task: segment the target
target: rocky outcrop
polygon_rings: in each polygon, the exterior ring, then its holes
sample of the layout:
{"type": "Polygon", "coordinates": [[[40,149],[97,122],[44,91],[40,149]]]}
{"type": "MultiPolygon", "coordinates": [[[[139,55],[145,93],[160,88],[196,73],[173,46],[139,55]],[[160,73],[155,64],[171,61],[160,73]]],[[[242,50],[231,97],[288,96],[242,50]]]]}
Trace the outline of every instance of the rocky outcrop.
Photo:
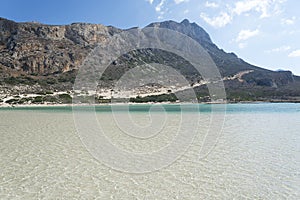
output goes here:
{"type": "Polygon", "coordinates": [[[54,73],[62,73],[77,68],[85,57],[96,44],[105,42],[105,40],[119,30],[115,28],[101,25],[81,23],[75,23],[70,25],[60,26],[53,26],[36,23],[16,23],[12,21],[1,18],[0,21],[0,64],[4,66],[30,74],[42,75],[54,73]]]}

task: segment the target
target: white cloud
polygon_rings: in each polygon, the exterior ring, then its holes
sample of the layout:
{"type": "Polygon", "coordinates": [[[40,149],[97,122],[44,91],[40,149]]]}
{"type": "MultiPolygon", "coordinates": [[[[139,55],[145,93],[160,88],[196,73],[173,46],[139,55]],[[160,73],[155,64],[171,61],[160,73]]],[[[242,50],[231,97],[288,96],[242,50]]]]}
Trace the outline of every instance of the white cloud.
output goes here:
{"type": "Polygon", "coordinates": [[[274,1],[270,0],[243,0],[245,1],[240,1],[235,3],[235,8],[234,6],[233,12],[237,14],[238,15],[242,15],[240,14],[246,13],[250,11],[256,11],[261,13],[260,17],[263,18],[268,17],[270,16],[268,11],[270,7],[274,1]]]}
{"type": "Polygon", "coordinates": [[[249,11],[254,11],[260,13],[260,18],[264,18],[269,17],[273,15],[277,15],[281,13],[282,12],[281,5],[283,3],[287,1],[285,0],[242,0],[244,1],[239,1],[235,3],[234,7],[232,10],[233,13],[237,15],[245,14],[251,12],[249,11]]]}
{"type": "Polygon", "coordinates": [[[184,13],[185,14],[189,13],[189,10],[188,9],[184,10],[183,14],[184,13]]]}
{"type": "Polygon", "coordinates": [[[230,23],[232,21],[232,17],[228,14],[224,12],[221,12],[219,16],[213,18],[209,18],[205,13],[201,13],[200,16],[204,21],[214,27],[218,28],[223,27],[230,23]]]}
{"type": "Polygon", "coordinates": [[[274,9],[272,13],[275,15],[277,15],[282,14],[285,10],[285,8],[284,8],[280,5],[284,3],[288,1],[286,0],[274,0],[275,2],[275,4],[274,9]]]}
{"type": "Polygon", "coordinates": [[[238,42],[246,40],[259,34],[259,30],[257,29],[252,31],[250,30],[242,30],[240,31],[236,40],[238,42]]]}
{"type": "Polygon", "coordinates": [[[300,34],[300,30],[292,30],[287,32],[289,36],[290,35],[293,35],[300,34]]]}
{"type": "Polygon", "coordinates": [[[210,2],[206,1],[205,6],[211,8],[216,8],[220,6],[218,4],[214,2],[210,2]]]}
{"type": "Polygon", "coordinates": [[[159,4],[155,7],[155,9],[157,12],[161,12],[161,10],[165,2],[165,0],[161,0],[159,4]]]}
{"type": "Polygon", "coordinates": [[[281,24],[284,25],[293,25],[295,22],[296,21],[296,17],[295,16],[289,19],[281,19],[281,24]]]}
{"type": "Polygon", "coordinates": [[[166,8],[164,8],[166,0],[162,0],[159,2],[160,3],[156,5],[155,9],[159,16],[157,18],[160,20],[164,18],[164,15],[167,10],[168,12],[168,9],[166,8]]]}
{"type": "Polygon", "coordinates": [[[152,4],[154,0],[146,0],[151,4],[152,4]]]}
{"type": "Polygon", "coordinates": [[[184,2],[188,2],[190,0],[174,0],[175,4],[179,4],[184,2]]]}
{"type": "Polygon", "coordinates": [[[276,48],[266,51],[268,53],[281,52],[285,52],[291,49],[291,47],[289,46],[282,46],[277,48],[276,48]]]}
{"type": "Polygon", "coordinates": [[[240,49],[242,49],[246,47],[247,45],[247,43],[239,43],[238,45],[240,49]]]}
{"type": "MultiPolygon", "coordinates": [[[[269,17],[276,15],[279,15],[282,9],[281,8],[281,4],[287,1],[285,0],[240,0],[235,3],[231,3],[231,5],[226,5],[226,10],[223,11],[221,15],[214,18],[209,18],[206,13],[201,13],[200,17],[206,22],[211,25],[215,27],[222,27],[230,23],[234,18],[243,14],[244,16],[253,17],[250,15],[254,12],[256,12],[260,14],[260,18],[264,18],[269,17]],[[222,21],[221,17],[224,17],[223,22],[222,21]]],[[[208,7],[215,7],[219,6],[219,4],[208,1],[206,1],[205,6],[208,7]]]]}
{"type": "Polygon", "coordinates": [[[298,50],[296,50],[292,52],[287,56],[289,57],[300,57],[300,49],[298,50]]]}

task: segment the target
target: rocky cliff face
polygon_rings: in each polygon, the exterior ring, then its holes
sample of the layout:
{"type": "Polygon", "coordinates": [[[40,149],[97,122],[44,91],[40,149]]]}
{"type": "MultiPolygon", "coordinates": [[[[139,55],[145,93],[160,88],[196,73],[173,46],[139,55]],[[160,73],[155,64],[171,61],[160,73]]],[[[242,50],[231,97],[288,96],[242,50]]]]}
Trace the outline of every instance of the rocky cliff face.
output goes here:
{"type": "MultiPolygon", "coordinates": [[[[10,90],[11,86],[25,88],[27,92],[42,90],[71,90],[76,75],[76,71],[89,52],[99,43],[104,44],[109,38],[123,30],[98,24],[78,23],[74,23],[70,25],[46,25],[38,23],[18,23],[6,19],[0,18],[0,84],[2,92],[10,90]]],[[[239,58],[233,53],[227,53],[217,47],[212,41],[207,32],[196,24],[191,22],[184,20],[180,23],[169,21],[154,23],[147,26],[166,28],[180,32],[189,36],[201,44],[210,55],[219,69],[221,74],[224,78],[225,83],[228,94],[233,93],[249,93],[257,95],[257,91],[268,91],[269,96],[283,94],[285,90],[289,90],[287,96],[300,96],[299,85],[299,78],[294,76],[290,71],[277,72],[271,71],[251,65],[239,58]],[[252,73],[247,73],[238,79],[231,78],[247,71],[252,73]]],[[[167,64],[181,71],[191,83],[193,85],[201,80],[201,76],[196,74],[191,66],[177,56],[153,49],[147,49],[130,52],[122,57],[111,65],[106,71],[103,78],[103,86],[108,88],[112,85],[114,80],[118,79],[125,71],[132,68],[141,61],[146,62],[154,62],[159,63],[163,60],[163,64],[167,64]]],[[[200,86],[198,89],[199,93],[203,91],[200,86]]]]}
{"type": "Polygon", "coordinates": [[[52,26],[35,23],[18,23],[1,18],[0,21],[0,64],[6,67],[30,74],[42,75],[56,73],[62,73],[77,68],[92,48],[98,43],[102,43],[113,34],[119,31],[119,30],[112,27],[106,27],[102,25],[79,23],[63,26],[52,26]]]}

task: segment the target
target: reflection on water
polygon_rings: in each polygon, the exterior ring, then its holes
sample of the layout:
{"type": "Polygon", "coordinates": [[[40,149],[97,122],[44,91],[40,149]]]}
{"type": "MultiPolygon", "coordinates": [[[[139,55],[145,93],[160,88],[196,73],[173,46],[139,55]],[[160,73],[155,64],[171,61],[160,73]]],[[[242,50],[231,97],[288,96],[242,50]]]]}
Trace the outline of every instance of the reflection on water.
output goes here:
{"type": "MultiPolygon", "coordinates": [[[[256,105],[228,105],[226,118],[222,135],[213,151],[204,159],[198,160],[200,148],[210,116],[206,110],[210,106],[199,108],[203,112],[201,128],[193,143],[184,155],[170,166],[154,172],[140,175],[124,173],[113,170],[93,158],[83,146],[76,132],[72,113],[70,108],[44,109],[0,109],[0,199],[34,199],[39,198],[52,199],[59,198],[90,199],[94,198],[105,199],[190,199],[209,198],[226,199],[230,198],[281,199],[300,199],[299,185],[300,181],[300,119],[299,104],[258,104],[256,105]]],[[[178,112],[171,112],[179,108],[169,107],[167,115],[169,120],[162,132],[146,140],[139,140],[122,133],[115,124],[109,112],[98,111],[96,115],[99,121],[103,122],[103,128],[111,141],[117,146],[128,151],[137,152],[154,151],[164,147],[173,137],[180,119],[178,112]]],[[[149,120],[147,113],[142,108],[132,106],[131,116],[139,125],[144,126],[149,120]]],[[[157,111],[156,118],[160,115],[157,111]]]]}

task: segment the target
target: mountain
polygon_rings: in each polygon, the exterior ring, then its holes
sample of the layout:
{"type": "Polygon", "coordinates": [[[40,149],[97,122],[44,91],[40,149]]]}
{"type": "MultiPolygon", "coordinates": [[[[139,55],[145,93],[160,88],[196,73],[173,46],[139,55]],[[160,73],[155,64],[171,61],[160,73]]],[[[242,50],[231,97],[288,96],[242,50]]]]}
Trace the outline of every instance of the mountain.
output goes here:
{"type": "MultiPolygon", "coordinates": [[[[56,102],[69,103],[73,93],[72,88],[80,65],[91,51],[99,44],[103,44],[111,37],[124,31],[118,28],[98,24],[80,23],[73,23],[69,25],[47,25],[35,22],[25,23],[18,23],[0,17],[0,103],[29,103],[56,102]]],[[[151,23],[147,27],[158,27],[170,29],[187,35],[199,43],[208,53],[216,64],[224,81],[228,101],[232,102],[241,101],[291,101],[296,102],[300,100],[300,78],[289,71],[272,71],[249,64],[233,53],[227,53],[215,45],[206,31],[195,23],[191,23],[186,19],[179,23],[170,21],[151,23]]],[[[201,83],[202,78],[188,62],[174,54],[157,49],[141,49],[126,53],[115,61],[108,67],[103,75],[99,88],[102,92],[98,97],[99,102],[107,102],[111,95],[111,90],[118,79],[127,71],[142,63],[158,63],[168,65],[180,71],[194,88],[200,101],[209,101],[210,99],[206,85],[201,83]]],[[[144,95],[139,91],[133,92],[131,100],[136,102],[153,101],[175,100],[174,91],[152,84],[152,88],[148,85],[144,95]],[[152,93],[154,87],[156,92],[152,93]]]]}

